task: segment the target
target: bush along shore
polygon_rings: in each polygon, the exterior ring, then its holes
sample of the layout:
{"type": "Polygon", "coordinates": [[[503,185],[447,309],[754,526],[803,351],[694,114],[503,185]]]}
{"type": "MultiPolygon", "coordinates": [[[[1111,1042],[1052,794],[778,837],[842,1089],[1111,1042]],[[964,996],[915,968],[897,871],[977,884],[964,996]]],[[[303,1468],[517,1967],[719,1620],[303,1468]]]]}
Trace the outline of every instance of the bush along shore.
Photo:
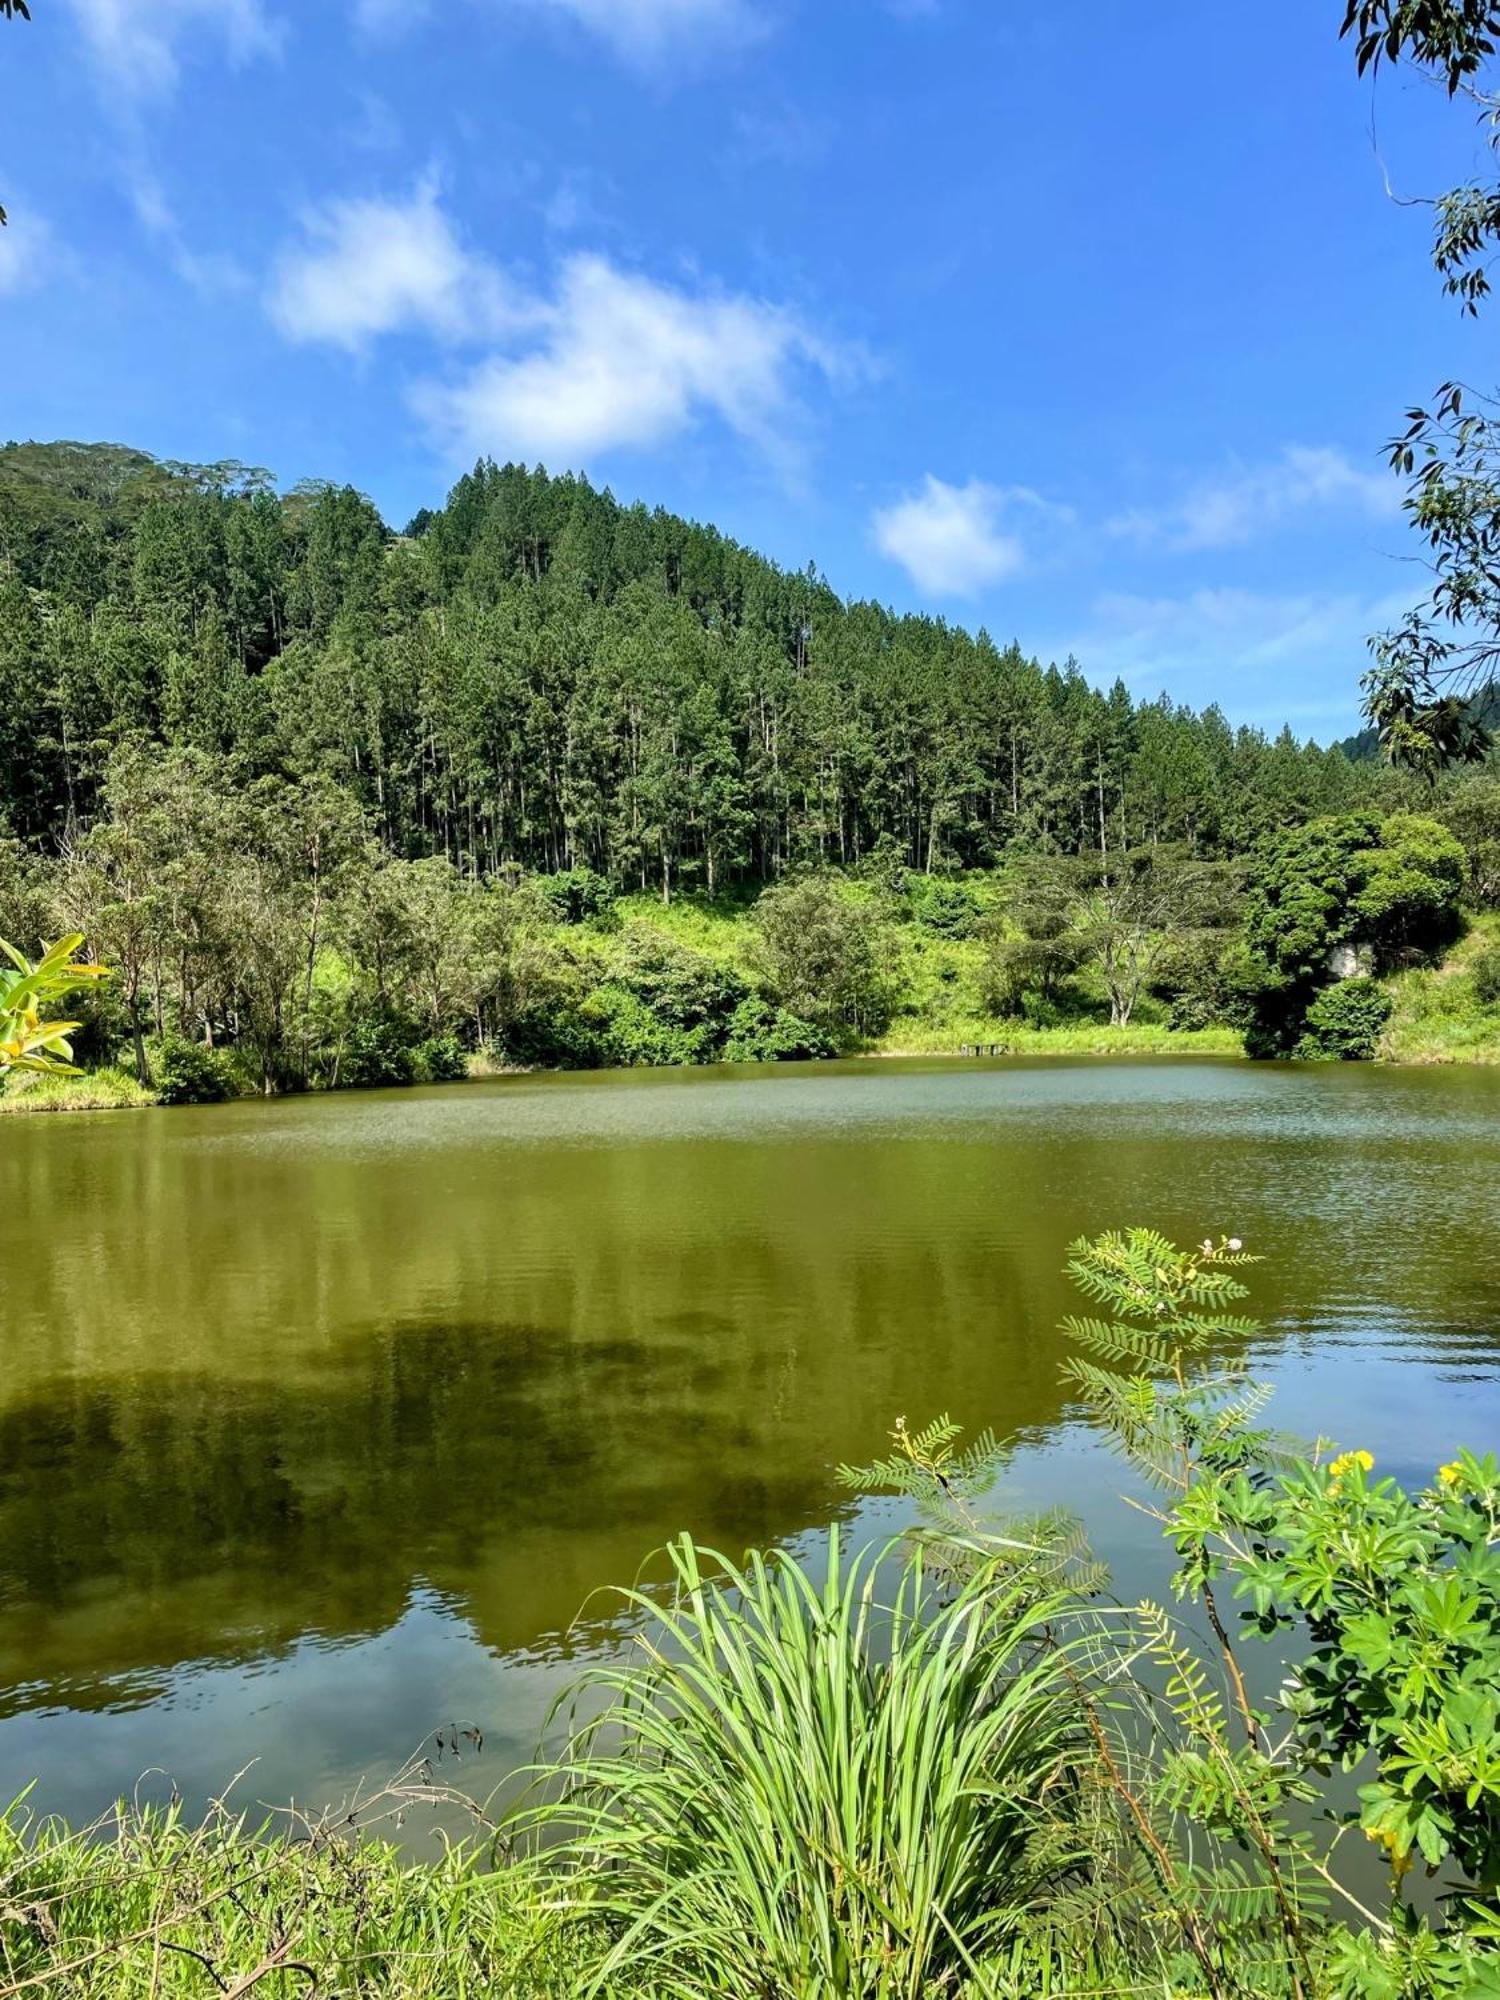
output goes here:
{"type": "Polygon", "coordinates": [[[914,871],[890,856],[859,871],[800,873],[768,888],[709,897],[626,894],[588,868],[472,881],[446,859],[396,860],[360,848],[302,847],[291,875],[273,883],[259,867],[241,902],[224,886],[272,830],[227,792],[204,802],[200,764],[124,757],[105,791],[110,815],[68,860],[54,863],[0,840],[0,933],[32,952],[64,926],[83,933],[117,976],[80,996],[74,1040],[84,1079],[36,1078],[6,1100],[15,1111],[212,1101],[252,1093],[433,1083],[510,1069],[789,1062],[860,1053],[1250,1054],[1304,1060],[1490,1061],[1500,1057],[1500,868],[1500,782],[1468,778],[1448,818],[1364,812],[1319,817],[1270,836],[1239,861],[1201,860],[1179,847],[1018,860],[1001,869],[936,876],[914,871]]]}
{"type": "Polygon", "coordinates": [[[899,1542],[863,1548],[842,1528],[805,1560],[781,1552],[733,1559],[679,1540],[664,1584],[621,1593],[635,1645],[591,1667],[554,1713],[546,1754],[502,1818],[471,1802],[472,1839],[427,1865],[402,1857],[391,1836],[431,1804],[456,1805],[421,1764],[351,1811],[251,1824],[218,1805],[203,1823],[132,1808],[77,1833],[18,1802],[0,1821],[0,1992],[115,2000],[326,1993],[417,2000],[640,1994],[683,2000],[1034,2000],[1034,1995],[1150,1995],[1172,2000],[1435,2000],[1500,1992],[1500,1464],[1459,1449],[1420,1491],[1403,1491],[1361,1447],[1300,1446],[1265,1424],[1266,1391],[1247,1374],[1246,1252],[1232,1237],[1185,1250],[1144,1229],[1074,1244],[1069,1388],[1145,1485],[1187,1609],[1119,1604],[1069,1519],[996,1520],[985,1511],[1005,1447],[988,1434],[966,1445],[948,1420],[894,1428],[885,1457],[841,1474],[852,1492],[902,1496],[915,1524],[899,1542]],[[1254,1699],[1248,1651],[1269,1645],[1285,1665],[1274,1697],[1254,1699]]]}

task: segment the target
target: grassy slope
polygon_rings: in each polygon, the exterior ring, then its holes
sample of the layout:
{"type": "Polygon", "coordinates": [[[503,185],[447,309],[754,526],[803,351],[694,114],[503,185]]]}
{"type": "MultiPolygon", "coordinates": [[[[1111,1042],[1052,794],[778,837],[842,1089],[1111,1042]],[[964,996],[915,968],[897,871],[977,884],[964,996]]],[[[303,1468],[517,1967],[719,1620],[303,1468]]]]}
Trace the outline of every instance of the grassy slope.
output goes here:
{"type": "Polygon", "coordinates": [[[22,1074],[14,1078],[0,1095],[0,1115],[22,1115],[84,1110],[107,1110],[140,1107],[154,1103],[156,1098],[125,1071],[117,1068],[105,1068],[74,1078],[22,1074]]]}
{"type": "Polygon", "coordinates": [[[1482,1006],[1475,995],[1471,967],[1480,952],[1500,944],[1500,915],[1488,914],[1474,919],[1471,929],[1440,968],[1400,973],[1388,983],[1396,1007],[1382,1040],[1380,1053],[1383,1060],[1412,1063],[1500,1063],[1500,1006],[1482,1006]]]}
{"type": "MultiPolygon", "coordinates": [[[[956,1054],[964,1045],[996,1046],[1020,1055],[1240,1054],[1243,1046],[1238,1032],[1225,1027],[1178,1033],[1166,1028],[1153,1001],[1144,1000],[1130,1029],[1111,1029],[1102,993],[1089,991],[1086,979],[1079,983],[1088,1014],[1044,1027],[984,1013],[978,983],[982,950],[974,941],[952,939],[910,923],[896,927],[897,954],[891,969],[904,1003],[887,1031],[870,1045],[871,1054],[956,1054]]],[[[747,906],[682,902],[665,909],[657,898],[631,897],[618,904],[622,921],[660,929],[682,944],[752,973],[755,961],[755,934],[747,906]]]]}

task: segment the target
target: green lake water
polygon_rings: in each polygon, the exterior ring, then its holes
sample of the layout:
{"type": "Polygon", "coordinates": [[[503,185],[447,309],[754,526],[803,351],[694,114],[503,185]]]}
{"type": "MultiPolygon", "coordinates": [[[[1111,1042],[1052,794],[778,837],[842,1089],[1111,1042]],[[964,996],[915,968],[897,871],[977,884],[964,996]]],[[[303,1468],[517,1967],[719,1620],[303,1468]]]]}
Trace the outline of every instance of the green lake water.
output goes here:
{"type": "Polygon", "coordinates": [[[1089,1517],[1123,1595],[1158,1586],[1165,1570],[1147,1527],[1114,1499],[1120,1483],[1057,1387],[1065,1246],[1077,1234],[1146,1221],[1186,1240],[1233,1232],[1266,1256],[1252,1303],[1267,1325],[1257,1364],[1278,1383],[1280,1420],[1374,1450],[1385,1470],[1424,1476],[1458,1444],[1500,1445],[1500,1072],[1183,1062],[898,1062],[779,1069],[516,1078],[443,1090],[0,1122],[0,1791],[38,1779],[41,1805],[89,1816],[135,1784],[200,1800],[253,1759],[241,1798],[320,1803],[394,1769],[440,1725],[479,1726],[486,1749],[467,1779],[483,1788],[531,1754],[547,1705],[578,1661],[619,1638],[607,1591],[679,1529],[728,1549],[811,1534],[847,1505],[832,1467],[880,1452],[894,1417],[953,1416],[1013,1436],[1005,1504],[1073,1503],[1089,1517]]]}

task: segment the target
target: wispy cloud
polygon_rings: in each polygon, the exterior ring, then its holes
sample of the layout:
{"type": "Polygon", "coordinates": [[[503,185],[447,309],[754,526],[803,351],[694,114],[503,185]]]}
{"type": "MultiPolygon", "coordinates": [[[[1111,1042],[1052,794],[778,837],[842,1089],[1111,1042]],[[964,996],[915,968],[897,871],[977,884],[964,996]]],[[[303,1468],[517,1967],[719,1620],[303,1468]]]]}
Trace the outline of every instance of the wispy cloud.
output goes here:
{"type": "Polygon", "coordinates": [[[123,176],[138,218],[150,236],[164,247],[171,266],[181,280],[205,298],[220,298],[247,291],[253,282],[243,264],[229,253],[196,251],[191,246],[157,176],[145,160],[138,145],[127,145],[123,176]]]}
{"type": "Polygon", "coordinates": [[[193,37],[209,38],[227,49],[233,60],[244,61],[279,50],[282,28],[257,0],[150,0],[71,0],[92,62],[102,82],[115,99],[137,101],[169,95],[180,80],[182,49],[193,37]]]}
{"type": "Polygon", "coordinates": [[[1179,551],[1214,550],[1244,545],[1292,520],[1314,513],[1352,513],[1375,519],[1392,517],[1400,508],[1399,484],[1386,471],[1358,466],[1334,446],[1286,446],[1278,457],[1259,465],[1234,468],[1221,475],[1196,481],[1180,499],[1164,507],[1122,512],[1107,523],[1108,531],[1117,538],[1179,551]]]}
{"type": "Polygon", "coordinates": [[[624,270],[599,255],[580,255],[563,264],[555,293],[536,309],[536,337],[516,351],[492,353],[458,380],[423,384],[415,401],[441,441],[458,453],[493,450],[572,467],[611,449],[656,447],[705,418],[714,418],[785,466],[794,461],[800,383],[809,373],[837,377],[845,359],[788,310],[753,298],[679,288],[624,270]]]}
{"type": "Polygon", "coordinates": [[[355,351],[379,335],[419,329],[451,341],[489,336],[511,317],[506,285],[496,267],[464,244],[439,203],[436,187],[430,180],[405,199],[369,198],[331,201],[304,214],[302,238],[278,258],[266,302],[272,320],[287,338],[300,342],[323,342],[355,351]]]}
{"type": "Polygon", "coordinates": [[[802,392],[813,380],[838,381],[863,367],[863,357],[822,336],[791,308],[745,294],[661,281],[626,269],[599,253],[569,255],[548,283],[527,281],[466,243],[427,181],[408,198],[333,200],[305,214],[301,235],[276,261],[265,298],[270,317],[286,338],[359,351],[381,335],[415,331],[468,354],[464,361],[415,385],[410,398],[442,449],[459,457],[485,451],[575,467],[609,450],[655,447],[705,420],[717,420],[788,471],[795,468],[804,420],[802,392]]]}
{"type": "Polygon", "coordinates": [[[829,151],[835,130],[830,118],[807,110],[790,97],[737,110],[731,122],[730,157],[738,164],[752,167],[767,163],[789,167],[803,167],[822,160],[829,151]]]}
{"type": "Polygon", "coordinates": [[[373,40],[393,39],[421,23],[429,12],[428,0],[353,0],[353,16],[355,27],[361,35],[373,40]]]}
{"type": "Polygon", "coordinates": [[[1349,714],[1368,635],[1388,625],[1406,604],[1402,595],[1366,595],[1352,591],[1265,592],[1235,587],[1213,587],[1173,596],[1107,592],[1096,598],[1085,621],[1046,650],[1054,657],[1075,656],[1096,683],[1119,677],[1143,694],[1169,687],[1185,699],[1203,700],[1211,691],[1231,701],[1236,713],[1273,720],[1289,712],[1285,692],[1289,674],[1297,674],[1306,693],[1301,707],[1306,716],[1340,720],[1349,714]],[[1328,700],[1320,706],[1312,695],[1321,680],[1329,688],[1328,700]]]}
{"type": "Polygon", "coordinates": [[[997,487],[975,479],[956,487],[928,473],[917,491],[876,512],[872,525],[875,542],[880,551],[905,569],[919,589],[941,597],[970,597],[1024,568],[1028,551],[1018,525],[1025,516],[1056,521],[1071,518],[1070,513],[1025,487],[997,487]]]}
{"type": "Polygon", "coordinates": [[[765,31],[765,19],[751,0],[510,0],[514,6],[566,16],[605,41],[616,54],[632,64],[654,68],[695,65],[710,48],[746,43],[765,31]]]}
{"type": "Polygon", "coordinates": [[[232,254],[193,249],[155,167],[153,116],[180,86],[185,55],[194,44],[210,48],[238,64],[279,52],[282,40],[281,23],[257,0],[68,0],[80,28],[99,97],[113,131],[118,154],[118,175],[142,226],[178,277],[203,296],[222,296],[247,289],[250,278],[232,254]]]}

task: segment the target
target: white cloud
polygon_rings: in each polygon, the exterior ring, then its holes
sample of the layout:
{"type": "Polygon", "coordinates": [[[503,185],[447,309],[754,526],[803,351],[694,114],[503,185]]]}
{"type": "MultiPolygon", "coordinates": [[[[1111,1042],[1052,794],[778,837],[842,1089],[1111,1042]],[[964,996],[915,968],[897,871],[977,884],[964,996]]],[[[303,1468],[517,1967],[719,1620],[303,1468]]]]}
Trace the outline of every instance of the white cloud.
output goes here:
{"type": "Polygon", "coordinates": [[[928,474],[917,492],[874,514],[874,542],[885,555],[903,566],[919,589],[943,597],[969,597],[1021,569],[1027,556],[1022,541],[1008,521],[1018,507],[1062,514],[1025,488],[998,488],[975,479],[958,488],[928,474]]]}
{"type": "Polygon", "coordinates": [[[179,44],[198,31],[222,39],[237,62],[276,52],[280,45],[280,31],[258,0],[72,0],[93,61],[110,90],[138,100],[168,95],[180,78],[179,44]]]}
{"type": "Polygon", "coordinates": [[[408,199],[335,199],[305,214],[301,236],[276,261],[265,296],[268,313],[285,338],[360,351],[379,335],[416,331],[470,353],[447,373],[416,382],[409,397],[442,448],[458,458],[482,452],[575,467],[611,449],[654,446],[706,419],[716,419],[792,471],[807,424],[798,393],[809,378],[838,380],[867,368],[863,354],[826,341],[787,307],[749,296],[663,282],[621,268],[599,253],[569,255],[546,284],[525,278],[466,244],[427,180],[408,199]]]}
{"type": "Polygon", "coordinates": [[[708,42],[743,41],[756,35],[762,22],[748,0],[520,0],[520,4],[564,14],[608,42],[618,54],[633,62],[654,66],[682,57],[695,58],[708,42]]]}
{"type": "Polygon", "coordinates": [[[1401,497],[1398,484],[1387,472],[1359,467],[1334,447],[1287,446],[1277,460],[1195,483],[1180,502],[1163,509],[1137,510],[1120,515],[1108,524],[1110,533],[1122,538],[1182,551],[1216,549],[1242,545],[1296,517],[1313,511],[1350,512],[1377,519],[1397,513],[1401,497]]]}
{"type": "Polygon", "coordinates": [[[356,351],[376,335],[420,328],[450,340],[484,336],[507,319],[505,288],[495,268],[464,245],[438,203],[435,186],[425,182],[408,200],[358,199],[330,202],[304,216],[304,240],[281,254],[266,303],[272,319],[285,336],[298,342],[326,342],[356,351]]]}
{"type": "Polygon", "coordinates": [[[414,400],[445,444],[464,455],[481,450],[572,466],[613,448],[653,446],[712,415],[777,458],[792,459],[799,369],[837,376],[848,361],[781,308],[744,296],[693,294],[617,268],[601,256],[582,254],[564,263],[555,297],[537,306],[534,317],[539,338],[529,351],[494,353],[457,382],[423,384],[414,400]]]}

